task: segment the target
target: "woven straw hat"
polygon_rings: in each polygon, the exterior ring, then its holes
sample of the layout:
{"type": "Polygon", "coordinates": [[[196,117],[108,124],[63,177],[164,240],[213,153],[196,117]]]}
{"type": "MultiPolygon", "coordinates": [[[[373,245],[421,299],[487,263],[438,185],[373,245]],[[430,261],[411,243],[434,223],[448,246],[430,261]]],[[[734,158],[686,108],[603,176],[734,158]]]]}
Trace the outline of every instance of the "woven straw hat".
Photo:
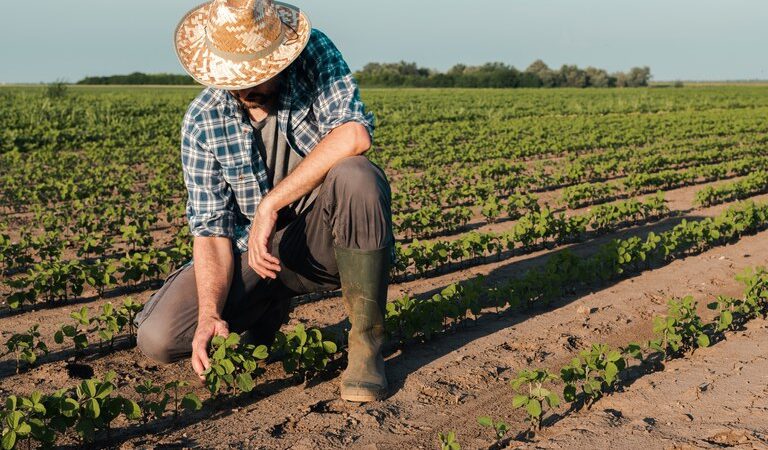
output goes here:
{"type": "Polygon", "coordinates": [[[243,89],[261,84],[278,74],[297,58],[307,44],[312,26],[305,14],[294,6],[270,0],[214,0],[195,8],[185,15],[175,30],[175,49],[182,66],[195,80],[204,85],[224,89],[243,89]]]}

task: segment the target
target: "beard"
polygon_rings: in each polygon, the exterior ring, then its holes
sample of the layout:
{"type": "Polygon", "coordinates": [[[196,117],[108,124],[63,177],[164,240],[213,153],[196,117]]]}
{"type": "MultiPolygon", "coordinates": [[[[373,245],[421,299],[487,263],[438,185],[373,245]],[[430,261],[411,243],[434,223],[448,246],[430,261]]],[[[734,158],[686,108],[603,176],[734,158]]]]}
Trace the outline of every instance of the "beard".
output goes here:
{"type": "Polygon", "coordinates": [[[247,108],[251,109],[262,108],[271,104],[275,96],[274,94],[270,95],[261,94],[257,93],[254,93],[244,98],[239,98],[240,102],[247,108]]]}

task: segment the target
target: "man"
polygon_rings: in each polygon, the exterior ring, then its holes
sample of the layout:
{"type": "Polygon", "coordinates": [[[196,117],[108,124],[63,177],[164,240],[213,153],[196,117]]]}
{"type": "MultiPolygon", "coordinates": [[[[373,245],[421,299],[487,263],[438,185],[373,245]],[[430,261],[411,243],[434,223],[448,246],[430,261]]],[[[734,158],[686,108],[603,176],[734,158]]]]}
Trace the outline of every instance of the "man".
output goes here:
{"type": "Polygon", "coordinates": [[[170,275],[136,318],[139,348],[151,358],[166,363],[191,355],[191,365],[199,377],[208,366],[207,347],[212,337],[233,331],[249,333],[255,343],[271,344],[276,331],[287,319],[290,296],[340,288],[351,325],[348,342],[348,365],[341,378],[341,398],[352,401],[371,401],[385,397],[387,385],[381,348],[384,340],[384,318],[389,269],[395,258],[390,206],[392,193],[384,172],[363,155],[370,148],[374,128],[373,115],[366,112],[348,67],[329,37],[312,27],[304,14],[293,6],[266,0],[215,0],[188,13],[176,29],[176,52],[187,73],[208,87],[191,104],[183,120],[181,152],[185,183],[188,191],[187,216],[194,239],[192,260],[170,275]]]}

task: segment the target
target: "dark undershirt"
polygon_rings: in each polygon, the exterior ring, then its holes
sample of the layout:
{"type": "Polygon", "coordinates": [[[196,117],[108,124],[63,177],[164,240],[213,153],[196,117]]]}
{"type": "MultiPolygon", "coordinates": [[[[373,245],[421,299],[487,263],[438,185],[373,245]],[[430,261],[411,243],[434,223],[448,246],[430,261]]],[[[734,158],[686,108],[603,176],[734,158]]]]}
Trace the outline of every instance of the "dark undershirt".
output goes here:
{"type": "MultiPolygon", "coordinates": [[[[275,114],[270,113],[265,119],[259,122],[251,120],[254,130],[253,134],[256,146],[266,166],[269,182],[273,188],[292,172],[304,158],[289,147],[284,136],[279,131],[275,114]]],[[[290,221],[306,209],[315,199],[319,190],[320,185],[280,211],[281,216],[278,221],[290,221]]],[[[283,228],[279,222],[277,228],[283,228]]]]}

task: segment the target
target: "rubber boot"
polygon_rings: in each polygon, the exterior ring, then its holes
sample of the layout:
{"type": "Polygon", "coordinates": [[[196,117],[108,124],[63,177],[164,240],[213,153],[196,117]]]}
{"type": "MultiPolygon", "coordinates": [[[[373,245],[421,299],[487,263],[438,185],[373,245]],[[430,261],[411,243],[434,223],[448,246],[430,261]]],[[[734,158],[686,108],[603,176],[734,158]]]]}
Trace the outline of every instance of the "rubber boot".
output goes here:
{"type": "Polygon", "coordinates": [[[375,401],[386,397],[388,386],[385,371],[382,350],[385,339],[384,321],[390,270],[389,246],[373,250],[364,250],[338,247],[334,243],[334,250],[338,266],[342,293],[345,306],[351,325],[348,341],[348,365],[341,377],[341,398],[348,401],[361,402],[375,401]]]}

